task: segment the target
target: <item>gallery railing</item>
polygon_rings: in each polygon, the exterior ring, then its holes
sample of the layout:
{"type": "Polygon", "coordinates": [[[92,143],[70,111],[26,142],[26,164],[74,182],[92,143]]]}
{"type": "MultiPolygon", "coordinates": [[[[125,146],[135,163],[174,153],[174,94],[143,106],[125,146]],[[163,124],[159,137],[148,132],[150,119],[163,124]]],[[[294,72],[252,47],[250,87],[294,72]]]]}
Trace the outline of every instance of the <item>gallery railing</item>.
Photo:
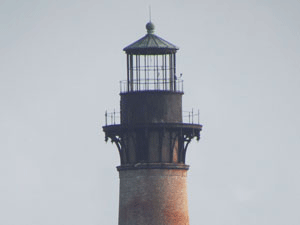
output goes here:
{"type": "Polygon", "coordinates": [[[132,92],[141,91],[167,91],[183,93],[183,80],[175,78],[173,81],[171,81],[163,79],[155,79],[137,80],[133,80],[128,82],[127,80],[120,81],[120,93],[132,92]]]}
{"type": "MultiPolygon", "coordinates": [[[[189,124],[200,124],[200,114],[199,109],[196,113],[192,108],[192,111],[183,111],[182,119],[182,123],[189,124]]],[[[121,123],[120,114],[120,112],[116,112],[115,110],[112,112],[105,112],[105,126],[122,124],[121,123]]]]}

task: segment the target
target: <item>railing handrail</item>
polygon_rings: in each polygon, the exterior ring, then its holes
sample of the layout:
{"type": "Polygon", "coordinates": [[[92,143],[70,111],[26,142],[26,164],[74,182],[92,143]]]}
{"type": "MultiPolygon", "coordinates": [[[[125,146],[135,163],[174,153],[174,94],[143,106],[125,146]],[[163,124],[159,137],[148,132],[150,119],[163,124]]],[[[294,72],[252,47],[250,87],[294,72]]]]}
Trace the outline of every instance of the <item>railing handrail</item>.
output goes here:
{"type": "Polygon", "coordinates": [[[136,80],[138,79],[127,81],[129,80],[124,80],[120,81],[120,93],[132,92],[139,91],[150,91],[154,90],[161,91],[167,91],[183,93],[183,80],[175,77],[172,81],[165,79],[144,79],[136,80]]]}
{"type": "Polygon", "coordinates": [[[183,123],[185,120],[185,118],[188,118],[188,123],[195,124],[200,124],[200,111],[198,110],[196,114],[192,108],[192,111],[182,111],[183,113],[182,118],[183,116],[183,123]],[[195,120],[197,121],[194,121],[195,120]]]}
{"type": "MultiPolygon", "coordinates": [[[[200,124],[200,111],[198,110],[196,114],[192,108],[192,111],[182,111],[182,123],[191,124],[200,124]]],[[[121,113],[114,110],[113,112],[105,112],[105,126],[112,125],[121,124],[121,113]]]]}
{"type": "Polygon", "coordinates": [[[105,114],[105,126],[109,125],[113,125],[118,124],[121,122],[120,120],[121,114],[120,116],[120,112],[116,112],[115,109],[113,112],[109,112],[109,114],[106,109],[105,114]],[[117,115],[119,116],[116,116],[117,115]]]}

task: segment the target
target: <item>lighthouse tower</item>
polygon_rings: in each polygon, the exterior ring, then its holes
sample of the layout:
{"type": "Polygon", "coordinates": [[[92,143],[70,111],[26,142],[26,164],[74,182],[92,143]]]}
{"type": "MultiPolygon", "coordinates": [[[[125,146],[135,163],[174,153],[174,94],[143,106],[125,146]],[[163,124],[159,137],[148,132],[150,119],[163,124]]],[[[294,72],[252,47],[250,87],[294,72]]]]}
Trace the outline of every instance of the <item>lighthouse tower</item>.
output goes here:
{"type": "Polygon", "coordinates": [[[119,209],[119,225],[188,225],[189,221],[186,177],[189,166],[185,164],[187,148],[193,138],[199,140],[202,127],[199,123],[199,114],[191,112],[184,114],[182,110],[183,82],[176,73],[176,53],[179,48],[154,34],[154,24],[150,22],[146,24],[147,34],[139,40],[124,48],[127,58],[127,80],[120,83],[121,87],[120,92],[121,99],[120,104],[120,121],[117,120],[117,113],[106,114],[106,124],[103,128],[105,133],[106,141],[110,139],[117,147],[120,157],[120,164],[117,168],[119,172],[120,182],[119,209]]]}

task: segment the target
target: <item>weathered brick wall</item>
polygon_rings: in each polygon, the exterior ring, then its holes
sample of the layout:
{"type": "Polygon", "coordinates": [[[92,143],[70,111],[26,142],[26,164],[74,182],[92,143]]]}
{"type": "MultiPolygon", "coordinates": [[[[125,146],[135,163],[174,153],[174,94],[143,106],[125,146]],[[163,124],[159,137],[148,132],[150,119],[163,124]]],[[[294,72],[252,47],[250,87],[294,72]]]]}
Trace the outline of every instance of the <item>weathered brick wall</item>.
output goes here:
{"type": "Polygon", "coordinates": [[[136,170],[123,170],[119,171],[120,179],[120,191],[119,214],[119,225],[189,225],[188,205],[187,194],[187,182],[186,180],[187,170],[169,169],[140,169],[136,170]]]}

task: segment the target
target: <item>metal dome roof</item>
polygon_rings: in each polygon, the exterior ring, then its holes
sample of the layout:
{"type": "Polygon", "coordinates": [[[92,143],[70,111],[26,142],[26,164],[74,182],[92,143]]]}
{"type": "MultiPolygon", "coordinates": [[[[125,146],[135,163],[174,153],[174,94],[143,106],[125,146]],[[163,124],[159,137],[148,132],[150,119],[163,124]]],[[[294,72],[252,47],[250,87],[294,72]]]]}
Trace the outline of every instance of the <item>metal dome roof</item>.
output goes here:
{"type": "Polygon", "coordinates": [[[127,54],[167,54],[174,53],[179,49],[178,47],[163,39],[154,34],[154,23],[150,22],[146,24],[147,33],[145,36],[133,43],[123,49],[127,54]]]}

